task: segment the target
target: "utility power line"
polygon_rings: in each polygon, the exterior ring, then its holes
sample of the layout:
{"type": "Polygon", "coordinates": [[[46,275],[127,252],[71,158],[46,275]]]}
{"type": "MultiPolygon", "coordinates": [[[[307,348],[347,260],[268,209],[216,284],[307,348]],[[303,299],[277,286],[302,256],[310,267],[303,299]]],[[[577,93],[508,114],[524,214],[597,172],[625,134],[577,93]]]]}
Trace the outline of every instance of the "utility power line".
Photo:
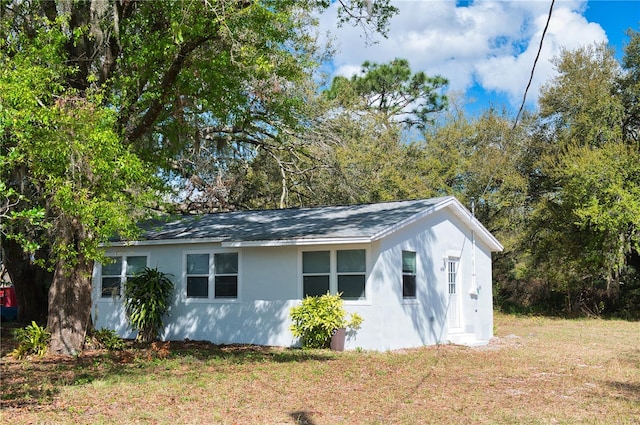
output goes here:
{"type": "MultiPolygon", "coordinates": [[[[533,63],[528,83],[523,94],[523,99],[511,129],[512,133],[516,129],[520,116],[525,106],[527,94],[531,86],[536,66],[540,56],[545,36],[547,32],[552,15],[555,0],[552,0],[550,6],[546,23],[542,33],[537,53],[533,63]]],[[[506,145],[501,157],[492,174],[484,190],[480,196],[482,197],[488,190],[494,178],[503,157],[505,156],[508,146],[506,145]]]]}

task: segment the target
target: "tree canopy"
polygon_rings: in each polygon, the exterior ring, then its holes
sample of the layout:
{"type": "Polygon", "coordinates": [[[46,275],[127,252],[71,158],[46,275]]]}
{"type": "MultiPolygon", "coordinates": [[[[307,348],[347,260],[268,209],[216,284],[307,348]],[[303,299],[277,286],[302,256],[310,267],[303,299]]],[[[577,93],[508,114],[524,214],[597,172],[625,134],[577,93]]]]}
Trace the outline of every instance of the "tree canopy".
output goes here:
{"type": "Polygon", "coordinates": [[[531,140],[530,149],[534,163],[528,167],[529,179],[529,202],[521,251],[522,257],[527,259],[527,277],[524,282],[533,280],[543,282],[546,290],[566,295],[558,309],[571,313],[598,314],[606,309],[615,310],[624,302],[622,291],[635,291],[639,286],[638,258],[640,254],[640,148],[629,117],[635,106],[631,99],[637,99],[638,86],[629,83],[640,64],[632,58],[638,35],[634,33],[622,67],[615,59],[612,51],[604,45],[590,46],[562,53],[556,61],[558,76],[544,87],[540,101],[541,114],[531,140]]]}
{"type": "Polygon", "coordinates": [[[433,122],[435,113],[439,112],[446,108],[447,98],[441,92],[448,82],[444,77],[440,76],[429,77],[425,72],[420,71],[412,73],[408,60],[397,58],[386,64],[378,64],[365,61],[362,65],[361,74],[357,74],[349,79],[339,76],[334,79],[330,88],[327,92],[327,96],[332,99],[337,99],[342,106],[355,112],[360,111],[364,113],[374,110],[384,115],[386,119],[401,123],[408,127],[415,126],[423,130],[433,122]]]}
{"type": "MultiPolygon", "coordinates": [[[[201,156],[214,161],[218,150],[232,145],[236,153],[250,152],[256,146],[278,147],[286,134],[301,125],[304,99],[290,90],[308,79],[322,52],[312,35],[313,12],[330,6],[322,0],[294,1],[185,1],[155,2],[124,0],[102,1],[33,1],[3,1],[0,13],[1,80],[0,111],[3,175],[3,248],[6,265],[19,294],[35,293],[47,287],[29,281],[35,267],[46,266],[53,271],[48,290],[48,325],[52,333],[52,351],[71,354],[82,348],[91,305],[91,271],[94,260],[100,258],[98,246],[116,233],[126,238],[149,203],[161,204],[161,180],[168,184],[193,177],[193,165],[201,156]],[[38,265],[32,262],[35,249],[45,250],[38,265]]],[[[396,9],[386,0],[367,1],[341,0],[341,22],[352,22],[382,32],[396,9]]],[[[20,295],[22,305],[28,306],[34,300],[20,295]]]]}

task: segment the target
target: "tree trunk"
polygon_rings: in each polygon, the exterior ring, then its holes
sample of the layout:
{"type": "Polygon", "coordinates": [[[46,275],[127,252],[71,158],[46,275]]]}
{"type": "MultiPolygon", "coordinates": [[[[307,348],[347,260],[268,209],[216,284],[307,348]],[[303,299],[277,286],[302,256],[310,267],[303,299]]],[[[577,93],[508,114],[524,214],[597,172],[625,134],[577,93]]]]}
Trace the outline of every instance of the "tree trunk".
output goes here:
{"type": "MultiPolygon", "coordinates": [[[[3,238],[3,257],[4,265],[15,288],[18,304],[19,320],[26,322],[36,321],[43,324],[47,316],[47,288],[50,283],[53,275],[45,269],[33,263],[30,257],[16,241],[3,238]]],[[[45,254],[39,252],[36,256],[45,254]]]]}
{"type": "Polygon", "coordinates": [[[51,334],[50,351],[55,354],[68,355],[75,355],[82,351],[88,326],[90,321],[91,305],[91,274],[93,266],[93,262],[86,259],[80,254],[78,264],[71,269],[63,259],[57,263],[51,287],[49,291],[49,311],[47,327],[51,334]]]}

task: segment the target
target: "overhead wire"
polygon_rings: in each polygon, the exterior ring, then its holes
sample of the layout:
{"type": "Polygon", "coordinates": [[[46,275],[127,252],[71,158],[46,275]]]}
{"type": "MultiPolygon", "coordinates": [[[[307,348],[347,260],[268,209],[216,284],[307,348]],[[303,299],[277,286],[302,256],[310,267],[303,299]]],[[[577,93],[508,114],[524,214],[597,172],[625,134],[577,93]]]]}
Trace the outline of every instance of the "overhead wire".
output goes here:
{"type": "Polygon", "coordinates": [[[542,33],[537,53],[531,71],[528,83],[526,87],[523,95],[523,99],[513,125],[512,130],[517,126],[518,119],[522,112],[524,108],[528,91],[532,83],[536,66],[541,54],[542,49],[545,36],[549,26],[555,1],[556,0],[552,0],[548,14],[547,21],[542,33]]]}
{"type": "MultiPolygon", "coordinates": [[[[551,2],[545,26],[542,33],[536,56],[533,63],[529,79],[523,95],[523,99],[512,126],[511,132],[515,131],[520,117],[525,107],[527,94],[531,86],[533,79],[537,63],[540,57],[545,37],[549,26],[553,11],[555,0],[551,0],[551,2]]],[[[504,149],[500,158],[485,188],[480,196],[481,197],[488,191],[494,179],[499,166],[506,153],[508,146],[507,144],[504,149]]]]}

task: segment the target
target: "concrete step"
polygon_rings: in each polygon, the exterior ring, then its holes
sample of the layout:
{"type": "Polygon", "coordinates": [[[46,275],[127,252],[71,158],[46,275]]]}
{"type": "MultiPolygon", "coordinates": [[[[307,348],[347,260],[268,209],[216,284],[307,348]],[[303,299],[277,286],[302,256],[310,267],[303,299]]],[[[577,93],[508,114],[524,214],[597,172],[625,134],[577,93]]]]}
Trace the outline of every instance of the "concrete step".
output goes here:
{"type": "Polygon", "coordinates": [[[448,336],[448,342],[452,344],[468,346],[481,346],[485,345],[489,342],[485,340],[478,340],[474,334],[470,333],[450,333],[448,336]]]}

